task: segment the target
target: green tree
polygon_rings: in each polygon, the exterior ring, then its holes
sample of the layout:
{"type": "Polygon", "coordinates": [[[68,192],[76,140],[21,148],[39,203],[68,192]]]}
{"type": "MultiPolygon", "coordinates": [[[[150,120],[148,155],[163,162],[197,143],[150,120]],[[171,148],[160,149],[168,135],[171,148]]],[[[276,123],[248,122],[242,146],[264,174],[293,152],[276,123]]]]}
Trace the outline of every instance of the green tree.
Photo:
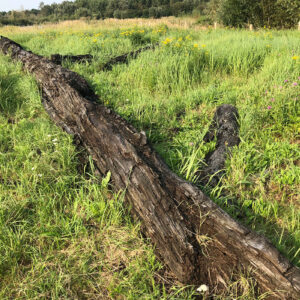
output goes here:
{"type": "Polygon", "coordinates": [[[224,25],[228,26],[241,27],[248,23],[251,23],[255,26],[266,26],[286,28],[290,28],[296,25],[300,18],[300,0],[250,0],[252,1],[244,0],[211,0],[209,5],[210,11],[210,15],[215,19],[219,19],[224,25]]]}

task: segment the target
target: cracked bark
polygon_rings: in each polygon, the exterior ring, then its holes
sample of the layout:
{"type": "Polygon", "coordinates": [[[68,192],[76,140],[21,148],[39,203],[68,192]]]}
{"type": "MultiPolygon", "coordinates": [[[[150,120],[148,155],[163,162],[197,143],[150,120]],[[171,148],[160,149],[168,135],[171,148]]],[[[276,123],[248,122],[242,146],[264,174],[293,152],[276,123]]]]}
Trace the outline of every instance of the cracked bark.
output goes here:
{"type": "Polygon", "coordinates": [[[230,149],[234,146],[238,146],[240,142],[239,133],[239,126],[238,121],[239,117],[237,109],[232,105],[226,104],[218,106],[214,115],[213,120],[210,126],[208,131],[204,137],[204,142],[211,142],[216,136],[216,144],[215,148],[212,152],[208,153],[205,158],[205,162],[206,166],[199,174],[200,181],[203,185],[208,184],[213,187],[214,187],[218,184],[224,173],[225,161],[228,154],[230,154],[230,149]]]}
{"type": "Polygon", "coordinates": [[[181,282],[188,284],[206,284],[220,291],[225,288],[229,279],[237,278],[240,272],[246,272],[249,268],[261,291],[276,291],[269,299],[300,299],[300,270],[290,264],[267,239],[251,231],[238,223],[216,205],[196,187],[180,178],[170,170],[148,143],[144,132],[139,132],[118,115],[104,106],[97,103],[97,98],[84,79],[77,74],[61,67],[42,57],[25,50],[19,45],[8,39],[0,36],[0,48],[2,52],[23,63],[24,68],[34,74],[42,90],[42,103],[53,121],[67,132],[77,137],[92,156],[96,166],[101,174],[111,171],[113,183],[116,190],[122,189],[126,191],[125,198],[132,208],[131,213],[142,222],[145,235],[149,237],[156,246],[156,251],[170,269],[181,282]]]}

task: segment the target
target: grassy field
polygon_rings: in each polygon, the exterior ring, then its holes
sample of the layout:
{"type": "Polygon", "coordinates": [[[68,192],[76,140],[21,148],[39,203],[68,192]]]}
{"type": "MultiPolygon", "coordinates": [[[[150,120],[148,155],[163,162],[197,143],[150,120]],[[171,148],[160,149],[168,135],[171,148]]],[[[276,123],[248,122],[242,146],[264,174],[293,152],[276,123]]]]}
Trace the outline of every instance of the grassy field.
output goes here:
{"type": "MultiPolygon", "coordinates": [[[[31,51],[46,56],[56,53],[65,54],[93,54],[95,59],[89,64],[72,64],[65,61],[65,66],[77,72],[87,79],[103,103],[109,106],[140,130],[145,130],[150,141],[175,173],[197,184],[197,171],[203,167],[203,159],[215,143],[203,144],[202,139],[207,130],[216,107],[224,102],[237,106],[240,116],[240,146],[232,150],[232,156],[226,161],[226,175],[214,190],[208,186],[200,187],[218,204],[235,218],[254,230],[267,236],[277,248],[300,268],[300,153],[299,149],[300,133],[299,102],[300,94],[300,31],[283,31],[261,30],[252,32],[244,30],[200,28],[190,19],[176,19],[168,18],[160,21],[145,20],[84,22],[80,21],[24,28],[0,27],[0,34],[9,37],[31,51]],[[101,67],[109,58],[157,41],[161,45],[153,51],[147,51],[127,64],[118,65],[108,72],[101,71],[101,67]]],[[[108,176],[100,181],[94,177],[92,161],[84,172],[79,172],[78,154],[70,137],[53,124],[42,107],[40,91],[33,77],[22,70],[21,65],[0,54],[0,299],[191,299],[196,294],[195,287],[183,286],[176,282],[155,257],[152,244],[140,236],[138,223],[132,221],[123,203],[123,192],[112,193],[108,176]]],[[[229,283],[227,293],[214,299],[264,299],[257,295],[251,278],[241,278],[239,282],[229,283]],[[243,291],[244,295],[236,296],[238,289],[243,291]]]]}

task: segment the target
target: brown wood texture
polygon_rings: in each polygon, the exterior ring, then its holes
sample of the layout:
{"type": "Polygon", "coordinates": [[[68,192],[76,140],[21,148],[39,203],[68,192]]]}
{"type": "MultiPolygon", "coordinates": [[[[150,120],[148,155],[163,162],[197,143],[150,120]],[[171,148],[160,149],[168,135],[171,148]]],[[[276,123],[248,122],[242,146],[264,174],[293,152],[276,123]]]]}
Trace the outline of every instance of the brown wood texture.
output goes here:
{"type": "Polygon", "coordinates": [[[24,68],[35,76],[42,89],[42,102],[53,121],[67,132],[79,139],[90,154],[101,174],[111,171],[114,188],[125,190],[126,202],[132,206],[132,214],[142,222],[142,230],[155,244],[158,255],[181,282],[188,284],[207,284],[216,291],[224,289],[230,279],[238,278],[240,273],[250,271],[262,291],[274,291],[268,299],[300,299],[300,270],[289,263],[267,239],[242,226],[221,209],[195,186],[179,177],[170,170],[149,144],[144,132],[139,132],[119,116],[108,108],[97,103],[97,97],[90,88],[85,80],[75,73],[65,69],[40,56],[24,50],[21,46],[6,38],[0,36],[0,48],[2,52],[23,63],[24,68]]]}
{"type": "Polygon", "coordinates": [[[238,121],[239,117],[237,109],[232,105],[228,104],[224,104],[217,107],[211,124],[208,131],[204,137],[204,142],[209,142],[216,138],[216,144],[215,148],[211,152],[207,154],[205,158],[205,162],[206,166],[202,171],[198,172],[199,180],[203,185],[208,184],[213,187],[217,185],[224,174],[225,162],[228,154],[230,154],[230,149],[234,146],[238,146],[240,142],[239,133],[239,125],[238,121]]]}

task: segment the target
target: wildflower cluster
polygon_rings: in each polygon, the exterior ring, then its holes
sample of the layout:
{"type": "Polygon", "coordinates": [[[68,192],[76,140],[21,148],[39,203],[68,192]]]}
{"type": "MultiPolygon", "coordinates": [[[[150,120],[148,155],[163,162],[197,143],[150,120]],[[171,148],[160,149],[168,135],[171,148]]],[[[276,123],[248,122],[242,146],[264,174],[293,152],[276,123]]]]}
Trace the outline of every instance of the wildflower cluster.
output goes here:
{"type": "Polygon", "coordinates": [[[82,40],[86,42],[93,42],[91,43],[96,44],[100,41],[99,40],[104,38],[104,34],[101,32],[90,33],[84,32],[75,32],[71,35],[78,36],[79,36],[80,40],[82,40]]]}
{"type": "Polygon", "coordinates": [[[148,31],[144,29],[138,29],[134,28],[134,29],[124,31],[119,34],[122,35],[120,36],[129,38],[133,45],[141,45],[149,43],[151,43],[151,37],[148,35],[148,31]]]}
{"type": "MultiPolygon", "coordinates": [[[[199,48],[199,44],[195,43],[194,46],[194,48],[198,49],[199,48]]],[[[201,44],[201,48],[205,48],[207,46],[205,44],[201,44]]]]}
{"type": "Polygon", "coordinates": [[[127,36],[125,37],[131,36],[135,34],[141,34],[145,33],[145,30],[140,30],[130,29],[132,30],[128,30],[120,33],[121,36],[127,36]]]}
{"type": "Polygon", "coordinates": [[[103,34],[99,32],[100,33],[87,34],[85,34],[82,36],[88,39],[91,39],[93,42],[98,41],[98,40],[103,34]]]}
{"type": "Polygon", "coordinates": [[[101,33],[97,33],[93,34],[93,36],[91,38],[93,43],[97,43],[98,41],[98,37],[99,37],[103,34],[101,33]]]}
{"type": "Polygon", "coordinates": [[[172,43],[173,39],[169,38],[167,38],[163,41],[161,42],[165,45],[169,45],[168,44],[172,43]]]}
{"type": "MultiPolygon", "coordinates": [[[[298,77],[298,80],[293,80],[285,79],[282,83],[281,85],[274,85],[270,90],[266,90],[265,92],[265,96],[269,102],[271,102],[275,105],[279,105],[279,99],[283,99],[288,95],[292,98],[296,96],[297,92],[296,92],[295,87],[298,87],[298,82],[300,82],[300,77],[298,77]],[[273,95],[275,94],[276,96],[273,95]]],[[[267,110],[272,110],[274,106],[268,105],[266,106],[267,110]]],[[[298,97],[294,98],[296,100],[297,98],[298,97]]]]}
{"type": "MultiPolygon", "coordinates": [[[[189,52],[193,51],[202,50],[205,48],[206,48],[206,44],[202,43],[203,44],[194,43],[190,42],[192,41],[192,39],[190,35],[186,35],[188,36],[176,38],[170,37],[168,37],[160,43],[164,44],[163,45],[177,49],[181,49],[189,52]]],[[[205,54],[208,54],[208,51],[206,51],[205,54]]]]}
{"type": "Polygon", "coordinates": [[[98,38],[96,37],[99,37],[103,35],[103,33],[95,33],[94,36],[94,37],[98,38]]]}
{"type": "Polygon", "coordinates": [[[168,26],[163,25],[159,27],[157,28],[159,29],[156,29],[152,30],[153,35],[154,34],[158,34],[161,35],[166,33],[168,28],[166,27],[168,26]]]}

